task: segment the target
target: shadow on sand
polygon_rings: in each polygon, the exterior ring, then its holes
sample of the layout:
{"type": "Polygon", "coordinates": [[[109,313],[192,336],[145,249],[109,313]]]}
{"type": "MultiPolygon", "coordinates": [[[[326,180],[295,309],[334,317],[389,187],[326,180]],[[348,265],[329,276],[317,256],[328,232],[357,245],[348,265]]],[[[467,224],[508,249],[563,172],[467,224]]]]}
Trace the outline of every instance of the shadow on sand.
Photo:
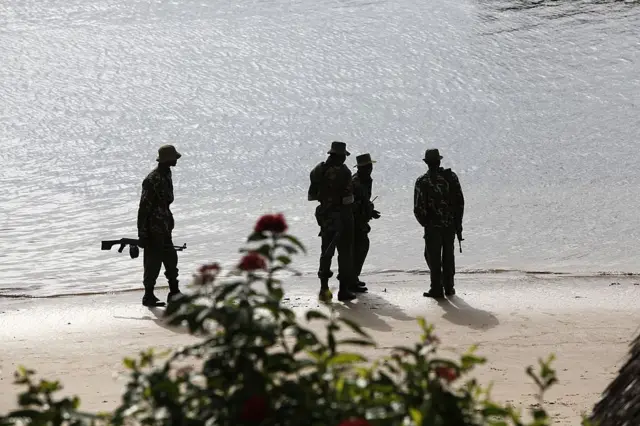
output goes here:
{"type": "Polygon", "coordinates": [[[437,301],[439,306],[443,308],[445,312],[443,318],[454,324],[468,327],[477,330],[487,330],[497,326],[499,322],[496,316],[490,312],[472,307],[468,304],[459,296],[453,296],[448,299],[441,299],[437,301]]]}
{"type": "Polygon", "coordinates": [[[362,327],[384,332],[392,331],[394,329],[381,317],[389,317],[399,321],[415,321],[415,317],[408,316],[401,307],[390,302],[384,298],[373,293],[363,293],[358,295],[357,303],[345,302],[347,303],[334,303],[335,310],[343,317],[351,320],[357,323],[362,327]]]}
{"type": "Polygon", "coordinates": [[[188,327],[179,327],[171,326],[166,323],[166,319],[163,317],[164,313],[164,309],[156,307],[148,307],[149,310],[153,317],[149,316],[137,317],[130,317],[114,316],[114,318],[121,319],[137,320],[148,321],[152,321],[162,328],[178,334],[190,334],[188,327]]]}

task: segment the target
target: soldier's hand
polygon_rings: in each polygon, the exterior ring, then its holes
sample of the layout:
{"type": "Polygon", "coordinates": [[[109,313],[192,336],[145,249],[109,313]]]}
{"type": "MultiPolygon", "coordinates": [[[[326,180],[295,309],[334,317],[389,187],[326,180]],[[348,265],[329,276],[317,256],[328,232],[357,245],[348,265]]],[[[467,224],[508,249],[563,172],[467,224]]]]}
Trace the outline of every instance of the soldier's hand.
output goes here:
{"type": "Polygon", "coordinates": [[[381,215],[379,211],[375,210],[373,210],[372,214],[372,218],[375,219],[379,219],[381,215]]]}
{"type": "Polygon", "coordinates": [[[138,241],[138,245],[139,247],[144,249],[147,244],[147,238],[145,237],[139,237],[138,241]]]}

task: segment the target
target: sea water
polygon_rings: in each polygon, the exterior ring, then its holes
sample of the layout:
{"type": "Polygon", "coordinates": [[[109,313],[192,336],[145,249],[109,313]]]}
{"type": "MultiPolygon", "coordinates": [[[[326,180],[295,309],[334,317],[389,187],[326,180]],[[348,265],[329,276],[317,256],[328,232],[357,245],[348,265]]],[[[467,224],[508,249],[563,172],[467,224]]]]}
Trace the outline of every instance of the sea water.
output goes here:
{"type": "Polygon", "coordinates": [[[183,155],[174,171],[174,242],[189,246],[180,256],[180,277],[186,283],[200,263],[215,261],[231,266],[256,220],[262,213],[284,212],[292,232],[308,246],[308,254],[295,257],[294,266],[311,277],[317,270],[320,241],[312,203],[306,200],[310,169],[324,159],[332,140],[345,141],[352,154],[346,163],[353,168],[356,155],[369,152],[375,160],[373,194],[382,217],[372,223],[371,248],[364,273],[425,270],[422,233],[412,213],[414,182],[426,169],[421,160],[426,148],[440,148],[444,165],[459,174],[466,200],[463,252],[456,257],[458,272],[509,270],[581,273],[638,273],[640,250],[640,139],[640,4],[636,1],[349,0],[241,1],[42,0],[37,2],[8,0],[0,8],[0,294],[47,295],[125,290],[141,287],[142,263],[116,251],[100,251],[100,240],[136,236],[136,218],[142,179],[154,168],[157,147],[171,142],[183,155]]]}

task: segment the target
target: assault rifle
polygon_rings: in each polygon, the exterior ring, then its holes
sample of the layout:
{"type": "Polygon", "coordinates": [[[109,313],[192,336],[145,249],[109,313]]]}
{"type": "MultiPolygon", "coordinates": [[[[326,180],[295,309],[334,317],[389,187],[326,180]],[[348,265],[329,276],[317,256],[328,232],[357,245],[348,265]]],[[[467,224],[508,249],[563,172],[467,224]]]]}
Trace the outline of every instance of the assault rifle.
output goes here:
{"type": "MultiPolygon", "coordinates": [[[[137,239],[123,238],[119,240],[105,240],[101,242],[101,250],[109,250],[115,245],[120,245],[118,252],[121,253],[128,244],[130,247],[130,254],[131,258],[137,258],[139,254],[139,240],[137,239]]],[[[172,246],[177,251],[181,251],[187,249],[186,243],[181,246],[172,246]]]]}

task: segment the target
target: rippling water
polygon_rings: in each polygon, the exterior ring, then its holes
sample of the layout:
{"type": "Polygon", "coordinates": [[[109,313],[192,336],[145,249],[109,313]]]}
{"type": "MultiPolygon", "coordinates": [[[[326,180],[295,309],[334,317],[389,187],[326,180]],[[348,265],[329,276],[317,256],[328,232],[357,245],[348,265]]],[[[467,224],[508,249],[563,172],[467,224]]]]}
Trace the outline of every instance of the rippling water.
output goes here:
{"type": "Polygon", "coordinates": [[[187,242],[189,248],[181,254],[180,268],[184,280],[204,260],[231,262],[258,214],[281,210],[311,251],[296,263],[307,274],[315,273],[319,244],[312,203],[305,201],[309,170],[324,157],[331,140],[345,140],[353,154],[370,152],[377,160],[374,189],[383,218],[375,222],[367,271],[424,269],[421,234],[412,215],[413,183],[425,169],[419,158],[427,147],[437,146],[462,180],[467,200],[464,253],[456,259],[462,271],[496,268],[581,272],[640,272],[635,260],[640,251],[638,136],[640,128],[640,10],[638,2],[604,1],[460,1],[442,2],[341,0],[327,1],[223,1],[49,0],[30,2],[11,0],[0,5],[0,230],[0,293],[43,295],[138,288],[143,265],[124,254],[100,251],[100,239],[134,236],[141,181],[153,166],[158,145],[173,142],[184,155],[174,172],[176,243],[187,242]]]}

